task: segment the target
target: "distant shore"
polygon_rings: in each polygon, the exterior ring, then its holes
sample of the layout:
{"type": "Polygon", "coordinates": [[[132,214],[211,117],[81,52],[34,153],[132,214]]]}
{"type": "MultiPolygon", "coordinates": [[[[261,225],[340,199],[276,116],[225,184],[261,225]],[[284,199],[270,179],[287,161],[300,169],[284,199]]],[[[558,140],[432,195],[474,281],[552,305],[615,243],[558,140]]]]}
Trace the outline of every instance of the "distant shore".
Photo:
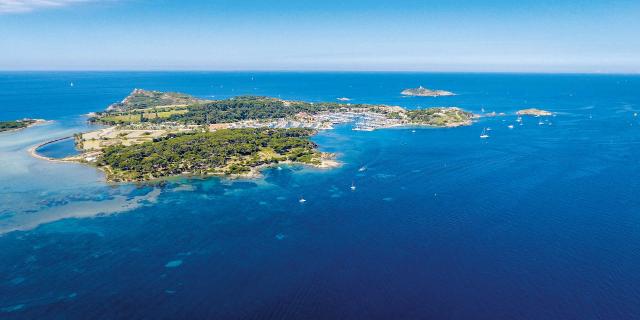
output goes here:
{"type": "Polygon", "coordinates": [[[0,130],[0,134],[2,133],[6,133],[18,131],[26,129],[34,126],[43,124],[48,122],[52,122],[51,120],[39,119],[22,119],[15,122],[30,122],[29,124],[23,127],[13,128],[4,130],[0,130]]]}

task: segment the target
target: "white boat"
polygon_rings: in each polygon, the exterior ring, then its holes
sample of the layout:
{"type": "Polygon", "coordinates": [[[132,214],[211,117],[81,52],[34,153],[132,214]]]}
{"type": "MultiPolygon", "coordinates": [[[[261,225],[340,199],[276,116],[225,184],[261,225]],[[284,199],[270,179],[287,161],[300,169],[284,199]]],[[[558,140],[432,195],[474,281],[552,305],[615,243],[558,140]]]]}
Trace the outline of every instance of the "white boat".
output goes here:
{"type": "Polygon", "coordinates": [[[302,196],[299,201],[301,203],[305,203],[306,201],[302,196]]]}
{"type": "Polygon", "coordinates": [[[366,166],[363,166],[358,169],[359,172],[363,172],[366,171],[366,166]]]}
{"type": "Polygon", "coordinates": [[[415,130],[410,131],[413,133],[414,133],[417,131],[415,130]]]}
{"type": "Polygon", "coordinates": [[[350,188],[353,192],[354,191],[356,190],[356,187],[354,183],[352,181],[352,184],[350,188]]]}
{"type": "Polygon", "coordinates": [[[489,138],[489,136],[486,132],[486,129],[483,129],[482,134],[481,132],[480,138],[483,139],[489,138]]]}
{"type": "Polygon", "coordinates": [[[522,117],[518,116],[516,120],[516,122],[517,122],[521,123],[522,121],[522,117]]]}
{"type": "Polygon", "coordinates": [[[514,127],[515,126],[511,124],[509,125],[508,126],[509,129],[513,129],[514,127]]]}
{"type": "Polygon", "coordinates": [[[70,82],[70,87],[74,87],[74,83],[72,82],[70,82]]]}
{"type": "Polygon", "coordinates": [[[541,119],[538,123],[538,125],[543,125],[544,123],[541,119]]]}

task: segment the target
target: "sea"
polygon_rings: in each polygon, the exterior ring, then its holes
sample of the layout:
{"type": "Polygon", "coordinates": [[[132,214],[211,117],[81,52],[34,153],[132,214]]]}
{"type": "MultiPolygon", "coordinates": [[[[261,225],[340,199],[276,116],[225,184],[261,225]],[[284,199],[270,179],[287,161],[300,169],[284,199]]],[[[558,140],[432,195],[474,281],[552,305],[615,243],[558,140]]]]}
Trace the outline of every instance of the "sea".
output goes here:
{"type": "MultiPolygon", "coordinates": [[[[640,75],[557,74],[280,72],[5,72],[0,73],[0,119],[41,118],[50,121],[21,131],[0,133],[0,319],[555,319],[640,319],[640,75]],[[36,144],[99,128],[88,124],[86,116],[124,98],[135,88],[182,92],[206,99],[221,99],[242,95],[256,95],[317,102],[346,97],[353,103],[389,104],[412,109],[439,106],[457,106],[475,113],[494,113],[498,116],[478,118],[471,126],[452,128],[397,128],[362,132],[347,124],[319,133],[312,138],[322,151],[335,153],[343,166],[328,170],[289,165],[265,169],[260,179],[181,177],[153,183],[107,183],[101,171],[79,164],[51,162],[31,157],[28,150],[36,144]],[[402,89],[420,86],[457,92],[451,97],[402,97],[402,89]],[[555,112],[554,116],[517,120],[516,110],[535,107],[555,112]],[[490,138],[479,138],[484,130],[490,138]]],[[[40,149],[46,156],[63,157],[77,152],[69,139],[40,149]]]]}

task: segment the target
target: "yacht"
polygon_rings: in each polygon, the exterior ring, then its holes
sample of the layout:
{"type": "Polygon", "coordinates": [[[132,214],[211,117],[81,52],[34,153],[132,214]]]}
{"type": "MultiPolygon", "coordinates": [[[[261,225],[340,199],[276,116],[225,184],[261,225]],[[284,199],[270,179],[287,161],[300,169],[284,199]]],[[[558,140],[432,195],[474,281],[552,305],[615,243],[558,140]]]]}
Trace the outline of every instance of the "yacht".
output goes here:
{"type": "Polygon", "coordinates": [[[350,188],[353,192],[354,191],[356,190],[356,187],[354,183],[352,181],[352,184],[350,188]]]}
{"type": "Polygon", "coordinates": [[[483,139],[489,138],[489,136],[486,132],[486,129],[483,129],[482,134],[481,132],[480,138],[483,139]]]}
{"type": "Polygon", "coordinates": [[[306,201],[302,196],[299,201],[301,203],[305,203],[306,201]]]}

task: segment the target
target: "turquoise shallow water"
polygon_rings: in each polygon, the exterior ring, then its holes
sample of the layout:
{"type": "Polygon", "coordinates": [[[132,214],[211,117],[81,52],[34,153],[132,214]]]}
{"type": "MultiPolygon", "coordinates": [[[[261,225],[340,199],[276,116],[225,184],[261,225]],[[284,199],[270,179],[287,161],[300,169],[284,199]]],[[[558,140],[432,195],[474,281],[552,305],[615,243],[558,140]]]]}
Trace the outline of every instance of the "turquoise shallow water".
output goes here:
{"type": "Polygon", "coordinates": [[[34,116],[55,122],[0,136],[0,319],[97,318],[338,319],[373,318],[438,319],[630,319],[640,317],[640,240],[639,191],[640,119],[633,114],[640,111],[640,77],[588,75],[347,73],[0,73],[0,120],[34,116]],[[386,103],[411,108],[453,104],[478,113],[482,109],[508,113],[505,117],[483,118],[471,127],[444,129],[411,128],[358,132],[345,125],[313,137],[323,151],[337,152],[344,166],[329,171],[294,166],[269,169],[257,180],[195,179],[178,178],[161,185],[106,185],[100,172],[82,165],[50,163],[28,157],[27,148],[48,139],[91,129],[81,115],[122,99],[134,88],[180,91],[204,97],[221,98],[241,94],[255,94],[316,101],[332,101],[345,95],[355,102],[386,103]],[[438,98],[401,98],[399,90],[420,85],[455,91],[459,96],[438,98]],[[525,118],[521,127],[512,112],[531,106],[557,111],[557,116],[545,119],[525,118]],[[492,127],[489,140],[478,139],[483,127],[492,127]]]}

